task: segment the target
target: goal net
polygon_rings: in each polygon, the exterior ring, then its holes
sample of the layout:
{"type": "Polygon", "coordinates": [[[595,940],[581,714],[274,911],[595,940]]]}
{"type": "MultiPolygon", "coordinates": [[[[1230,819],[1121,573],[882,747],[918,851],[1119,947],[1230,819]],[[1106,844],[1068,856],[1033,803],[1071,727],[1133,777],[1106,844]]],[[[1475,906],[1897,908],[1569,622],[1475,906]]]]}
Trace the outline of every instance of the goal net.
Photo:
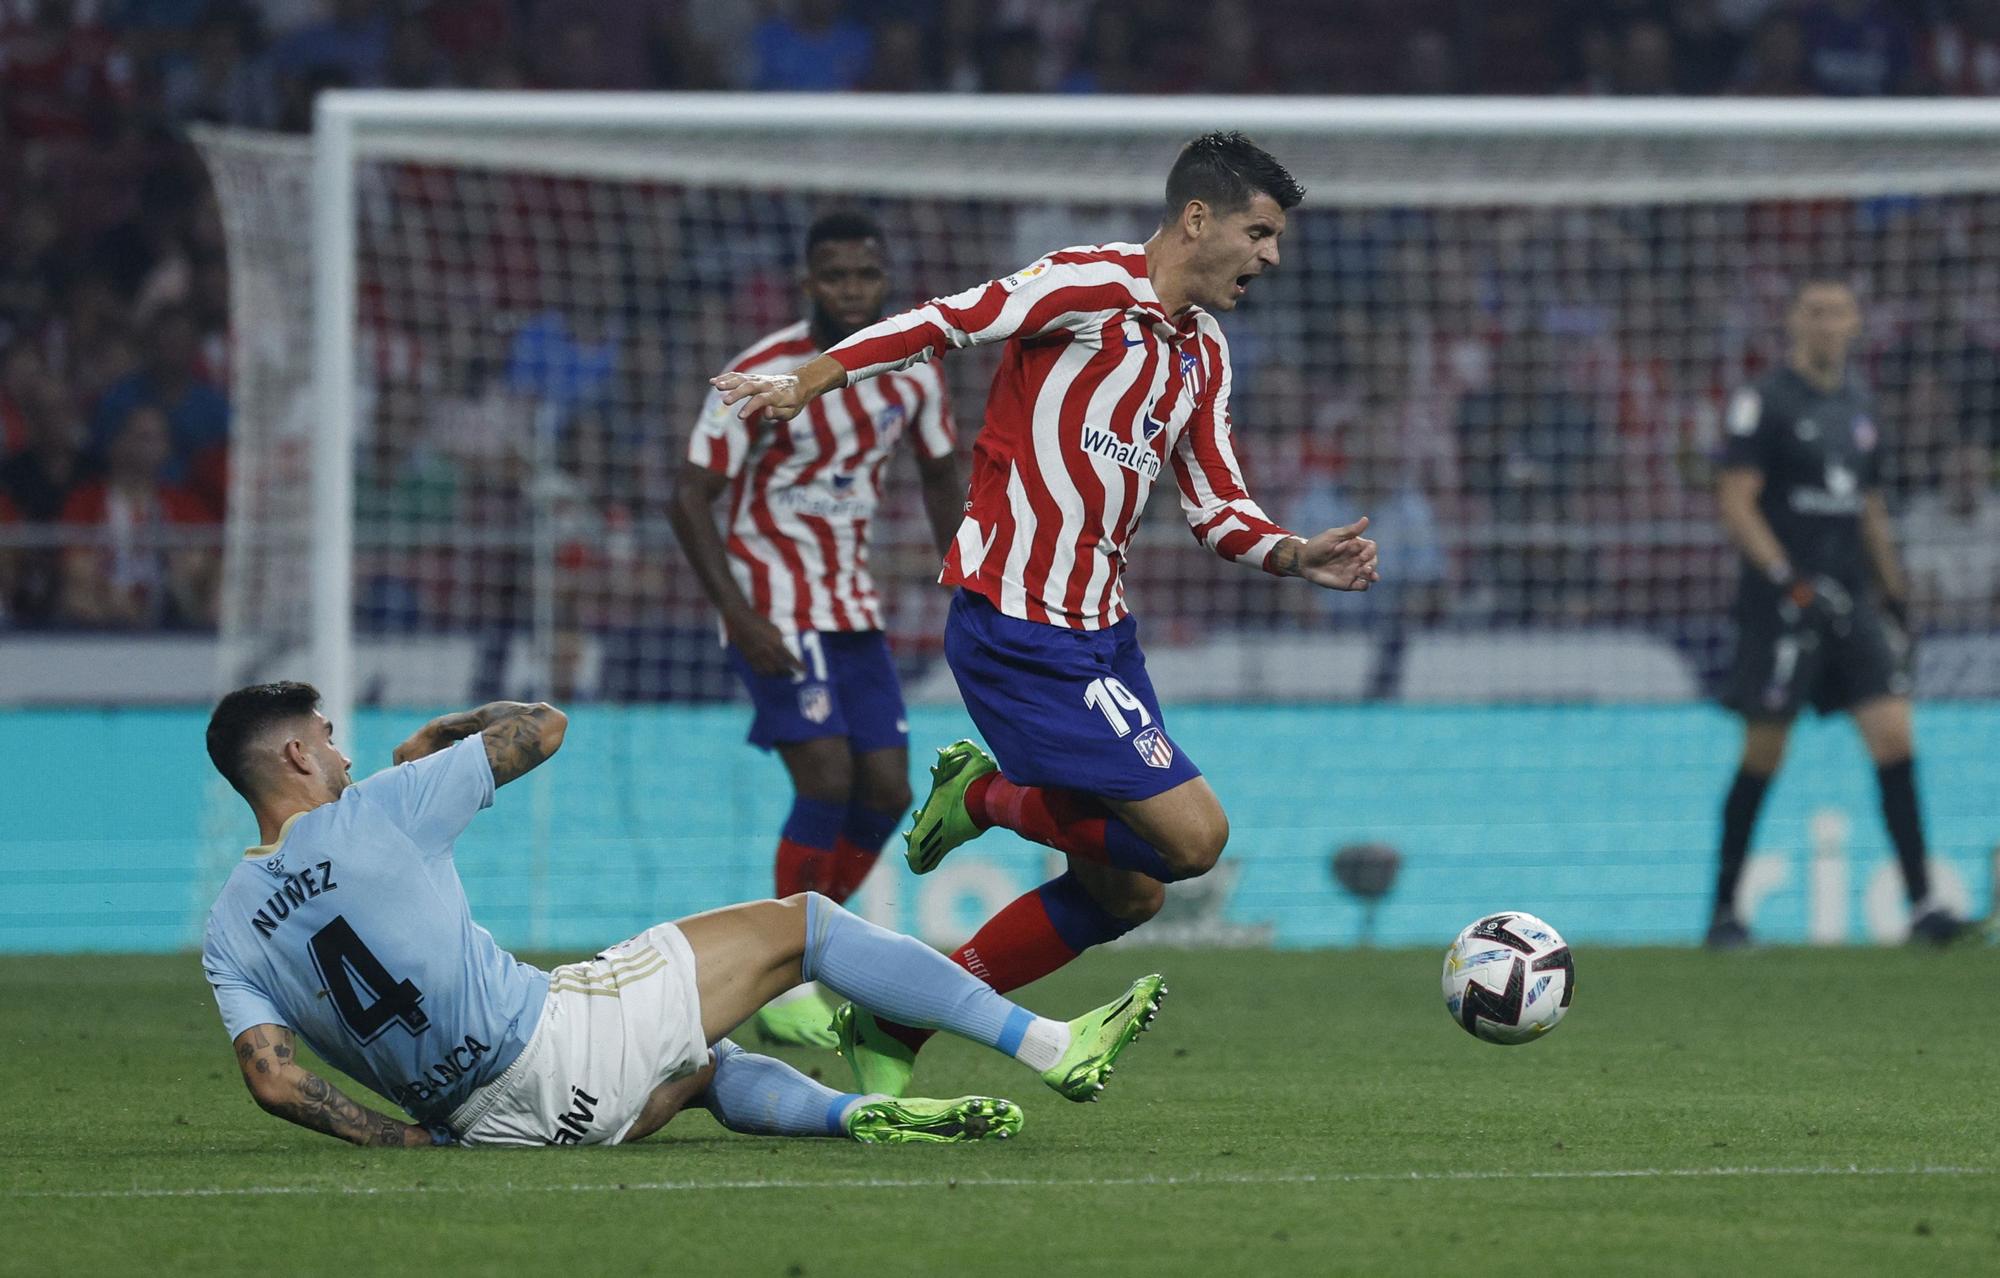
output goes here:
{"type": "MultiPolygon", "coordinates": [[[[1579,899],[1615,899],[1637,935],[1681,935],[1696,917],[1736,740],[1707,703],[1726,660],[1735,566],[1709,496],[1730,393],[1784,360],[1786,302],[1808,276],[1851,281],[1865,309],[1857,366],[1874,387],[1884,484],[1919,588],[1925,782],[1939,854],[1975,879],[1978,741],[2000,683],[1991,505],[1991,451],[2000,374],[2000,115],[1956,104],[1810,105],[1229,101],[1106,102],[337,94],[324,100],[316,143],[210,131],[201,137],[229,227],[235,307],[237,426],[223,601],[226,681],[308,669],[360,705],[431,707],[508,694],[636,710],[724,704],[735,693],[713,620],[664,518],[672,480],[710,376],[753,340],[800,317],[800,240],[818,211],[859,204],[886,226],[892,309],[1013,271],[1056,246],[1147,237],[1177,143],[1211,126],[1244,127],[1309,187],[1282,243],[1283,263],[1224,324],[1235,356],[1234,435],[1255,497],[1277,518],[1307,532],[1368,513],[1383,549],[1383,586],[1362,596],[1321,593],[1215,560],[1187,537],[1169,494],[1143,527],[1127,572],[1156,685],[1208,747],[1200,762],[1247,770],[1231,811],[1274,845],[1234,886],[1236,906],[1305,873],[1331,891],[1324,857],[1341,843],[1384,839],[1405,852],[1404,893],[1459,905],[1446,883],[1502,831],[1504,864],[1579,899]],[[307,235],[331,182],[353,203],[342,234],[307,235]],[[1400,789],[1402,804],[1343,814],[1353,784],[1400,789]],[[352,471],[338,486],[313,458],[328,432],[352,471]]],[[[945,603],[908,461],[891,468],[870,559],[911,701],[949,713],[957,698],[939,656],[945,603]]],[[[1870,780],[1846,738],[1811,741],[1805,777],[1773,811],[1790,927],[1810,933],[1812,819],[1838,808],[1851,846],[1880,850],[1870,780]]],[[[692,748],[719,795],[775,780],[733,743],[742,716],[717,713],[692,748]]],[[[964,445],[976,430],[996,352],[968,350],[944,360],[964,445]]],[[[735,855],[744,886],[761,884],[761,832],[735,855]]],[[[633,743],[635,776],[689,776],[633,743]]],[[[1866,906],[1874,858],[1850,887],[1854,911],[1866,906]]]]}

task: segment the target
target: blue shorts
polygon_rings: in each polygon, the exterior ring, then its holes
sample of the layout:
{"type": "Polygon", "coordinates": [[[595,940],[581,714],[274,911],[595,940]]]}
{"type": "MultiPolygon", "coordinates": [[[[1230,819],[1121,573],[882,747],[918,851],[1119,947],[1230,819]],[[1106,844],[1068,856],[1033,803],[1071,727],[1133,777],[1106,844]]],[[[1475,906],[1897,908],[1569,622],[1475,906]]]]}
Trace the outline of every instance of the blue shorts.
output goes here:
{"type": "Polygon", "coordinates": [[[1005,775],[1017,784],[1065,788],[1115,800],[1138,800],[1154,796],[1202,774],[1191,759],[1169,738],[1137,638],[1137,622],[1129,616],[1103,631],[1080,631],[1007,617],[981,596],[959,589],[951,602],[944,649],[968,712],[1005,775]]]}
{"type": "Polygon", "coordinates": [[[744,684],[755,709],[747,741],[763,750],[824,737],[845,737],[856,755],[889,748],[908,748],[906,711],[888,644],[883,632],[809,632],[799,634],[796,653],[805,667],[804,673],[762,675],[754,672],[734,644],[727,648],[728,661],[744,684]]]}

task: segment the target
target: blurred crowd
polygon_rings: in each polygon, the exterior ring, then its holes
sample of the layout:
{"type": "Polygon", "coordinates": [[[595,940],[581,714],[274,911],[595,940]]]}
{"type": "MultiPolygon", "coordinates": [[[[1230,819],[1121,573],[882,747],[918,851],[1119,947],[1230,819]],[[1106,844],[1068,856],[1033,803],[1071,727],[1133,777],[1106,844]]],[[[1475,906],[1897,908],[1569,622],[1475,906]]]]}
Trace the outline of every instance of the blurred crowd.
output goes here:
{"type": "MultiPolygon", "coordinates": [[[[217,205],[182,128],[193,121],[303,131],[315,93],[332,86],[909,92],[1891,95],[2000,93],[2000,3],[1968,0],[1095,0],[0,0],[0,626],[143,628],[213,626],[227,473],[230,284],[217,205]]],[[[1437,616],[1451,608],[1511,619],[1651,619],[1719,608],[1728,573],[1702,500],[1702,461],[1728,381],[1770,366],[1792,257],[1648,268],[1661,246],[1700,239],[1664,209],[1628,216],[1455,225],[1470,214],[1322,215],[1303,222],[1339,308],[1278,291],[1241,318],[1245,449],[1275,512],[1304,523],[1377,502],[1402,533],[1403,588],[1359,606],[1362,614],[1437,616]],[[1556,534],[1609,518],[1632,531],[1609,550],[1556,534]],[[1578,250],[1604,258],[1597,276],[1545,270],[1578,250]],[[1454,244],[1509,246],[1441,271],[1454,244]],[[1665,598],[1660,582],[1698,583],[1665,598]]],[[[631,586],[632,545],[645,543],[697,376],[755,333],[791,318],[789,223],[767,224],[768,270],[689,257],[695,300],[633,306],[605,333],[545,297],[521,308],[486,348],[450,359],[375,404],[358,497],[366,527],[461,519],[476,501],[490,527],[517,526],[523,502],[557,510],[566,582],[624,579],[623,607],[564,604],[615,628],[661,601],[693,604],[685,581],[631,586]],[[556,469],[478,443],[553,406],[563,425],[547,442],[556,469]]],[[[1995,528],[1989,412],[2000,315],[1913,316],[1874,307],[1865,357],[1902,444],[1890,477],[1909,525],[1958,545],[1995,528]]],[[[1851,224],[1804,232],[1841,245],[1874,297],[1939,296],[1965,290],[1937,275],[1997,228],[1985,200],[1835,210],[1851,224]]],[[[477,566],[385,550],[363,566],[361,606],[383,626],[520,615],[521,555],[505,546],[471,553],[477,566]]],[[[900,221],[926,270],[898,283],[902,295],[949,290],[1009,260],[1012,244],[968,237],[917,210],[900,221]]],[[[1992,617],[1996,565],[1954,551],[1924,568],[1925,589],[1992,617]]],[[[1211,606],[1222,580],[1180,562],[1153,587],[1156,611],[1211,606]]],[[[922,556],[917,528],[885,551],[922,556]]],[[[979,364],[955,374],[977,404],[979,364]]]]}

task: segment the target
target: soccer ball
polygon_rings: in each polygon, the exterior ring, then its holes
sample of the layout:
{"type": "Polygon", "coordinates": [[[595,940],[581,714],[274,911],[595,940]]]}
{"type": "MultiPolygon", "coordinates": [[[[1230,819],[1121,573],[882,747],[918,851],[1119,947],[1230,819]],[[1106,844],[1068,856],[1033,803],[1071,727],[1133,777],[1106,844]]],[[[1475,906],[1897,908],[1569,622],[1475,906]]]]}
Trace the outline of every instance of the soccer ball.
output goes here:
{"type": "Polygon", "coordinates": [[[1447,952],[1443,972],[1443,991],[1448,1012],[1466,1031],[1486,1041],[1506,1045],[1529,1042],[1553,1030],[1569,1009],[1574,989],[1574,972],[1570,949],[1554,929],[1534,915],[1511,911],[1484,916],[1463,930],[1447,952]]]}

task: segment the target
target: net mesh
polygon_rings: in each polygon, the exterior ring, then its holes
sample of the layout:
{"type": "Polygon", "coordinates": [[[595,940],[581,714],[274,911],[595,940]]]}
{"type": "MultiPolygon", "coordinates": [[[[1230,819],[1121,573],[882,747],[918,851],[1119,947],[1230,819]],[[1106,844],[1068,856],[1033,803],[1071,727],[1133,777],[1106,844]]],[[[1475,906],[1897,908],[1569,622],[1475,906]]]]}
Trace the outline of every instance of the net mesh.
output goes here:
{"type": "Polygon", "coordinates": [[[203,150],[224,220],[230,257],[232,398],[243,421],[232,443],[222,579],[218,602],[220,682],[232,687],[297,671],[309,644],[312,385],[311,258],[301,245],[301,230],[311,225],[310,147],[298,140],[238,133],[209,143],[203,150]]]}
{"type": "MultiPolygon", "coordinates": [[[[1994,582],[1941,505],[1959,444],[1988,442],[2000,325],[2000,148],[1978,139],[1372,136],[1299,131],[1268,139],[1312,189],[1284,244],[1285,264],[1227,324],[1235,356],[1237,440],[1256,495],[1278,518],[1309,530],[1368,511],[1389,557],[1385,586],[1361,598],[1280,588],[1189,547],[1176,517],[1153,518],[1132,561],[1130,595],[1159,649],[1191,649],[1182,697],[1675,700],[1700,696],[1722,662],[1733,561],[1712,518],[1711,465],[1729,392],[1782,360],[1784,307],[1798,279],[1828,273],[1857,285],[1868,321],[1859,356],[1886,426],[1885,476],[1936,628],[1970,634],[1994,619],[1994,582]],[[1352,637],[1360,646],[1328,668],[1288,679],[1246,634],[1352,637]],[[1571,649],[1564,661],[1526,661],[1507,643],[1466,644],[1471,632],[1537,636],[1571,649]]],[[[887,227],[895,298],[908,303],[1007,272],[1062,244],[1145,238],[1172,137],[1038,131],[965,137],[875,128],[821,136],[655,125],[381,128],[364,135],[360,173],[356,611],[364,701],[454,700],[495,690],[625,702],[716,698],[730,691],[709,615],[663,519],[672,477],[709,376],[737,350],[798,317],[797,249],[810,218],[833,202],[866,204],[887,227]]],[[[214,133],[203,139],[230,226],[238,318],[240,414],[223,629],[245,669],[301,640],[309,331],[305,146],[214,133]]],[[[874,563],[899,649],[915,661],[935,653],[942,616],[929,540],[906,472],[875,527],[874,563]]],[[[1932,672],[1959,693],[1992,690],[1993,664],[1978,645],[1932,645],[1932,672]]],[[[977,350],[944,361],[966,430],[977,422],[994,358],[977,350]]]]}

